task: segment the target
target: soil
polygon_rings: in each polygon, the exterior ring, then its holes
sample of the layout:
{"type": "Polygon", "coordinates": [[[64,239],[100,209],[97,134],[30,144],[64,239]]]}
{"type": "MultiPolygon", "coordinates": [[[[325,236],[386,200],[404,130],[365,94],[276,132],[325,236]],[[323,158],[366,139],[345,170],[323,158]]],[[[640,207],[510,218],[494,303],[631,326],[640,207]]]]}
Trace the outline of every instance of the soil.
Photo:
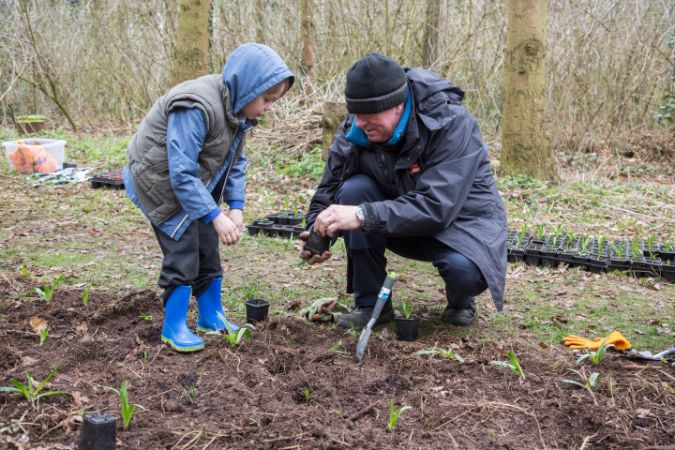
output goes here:
{"type": "Polygon", "coordinates": [[[92,292],[87,305],[82,305],[82,291],[58,288],[51,303],[35,299],[35,284],[25,277],[0,280],[0,386],[9,386],[11,378],[25,382],[28,373],[39,383],[54,366],[59,368],[44,390],[63,390],[70,394],[43,398],[34,407],[18,394],[0,393],[0,448],[74,448],[78,442],[83,412],[104,412],[117,416],[117,449],[200,448],[504,448],[597,448],[608,449],[671,448],[675,440],[675,368],[666,364],[629,360],[616,353],[609,354],[601,366],[585,366],[585,373],[600,372],[599,384],[592,393],[562,382],[576,377],[567,369],[574,368],[577,355],[562,347],[512,341],[484,344],[435,334],[421,322],[419,340],[409,343],[397,341],[388,327],[372,334],[363,363],[355,364],[353,357],[357,336],[340,332],[330,326],[307,323],[293,315],[273,316],[254,331],[252,339],[232,348],[222,337],[208,336],[205,351],[180,355],[161,343],[162,308],[160,296],[150,289],[121,296],[92,292]],[[116,388],[129,379],[129,400],[139,405],[127,430],[122,429],[116,388]],[[416,350],[432,347],[437,341],[461,354],[465,363],[413,355],[416,350]],[[513,347],[527,375],[524,382],[509,371],[489,364],[490,360],[506,359],[506,352],[513,347]],[[35,316],[48,322],[50,332],[42,346],[28,321],[35,316]],[[409,405],[391,433],[387,431],[391,399],[399,406],[409,405]]]}

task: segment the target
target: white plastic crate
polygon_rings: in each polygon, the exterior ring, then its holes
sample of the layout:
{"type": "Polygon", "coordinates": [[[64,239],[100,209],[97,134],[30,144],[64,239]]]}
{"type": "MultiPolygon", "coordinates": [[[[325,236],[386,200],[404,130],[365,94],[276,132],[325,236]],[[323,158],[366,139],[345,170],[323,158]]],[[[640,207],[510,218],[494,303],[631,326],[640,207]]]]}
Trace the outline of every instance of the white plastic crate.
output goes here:
{"type": "Polygon", "coordinates": [[[66,141],[38,138],[27,138],[23,139],[3,142],[3,144],[10,167],[22,173],[31,173],[35,172],[50,173],[62,169],[65,155],[65,147],[66,141]]]}

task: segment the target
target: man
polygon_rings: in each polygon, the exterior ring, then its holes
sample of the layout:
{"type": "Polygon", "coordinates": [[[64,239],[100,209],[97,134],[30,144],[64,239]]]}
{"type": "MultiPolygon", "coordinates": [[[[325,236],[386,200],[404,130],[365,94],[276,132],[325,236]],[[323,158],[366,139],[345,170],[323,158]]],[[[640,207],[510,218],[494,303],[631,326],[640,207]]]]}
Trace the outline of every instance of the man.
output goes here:
{"type": "MultiPolygon", "coordinates": [[[[337,324],[343,328],[363,328],[370,318],[377,295],[386,274],[385,248],[407,258],[432,262],[445,282],[447,302],[442,321],[455,325],[470,325],[476,318],[475,296],[489,288],[497,309],[502,310],[506,265],[505,241],[507,225],[504,207],[495,186],[486,148],[475,120],[461,104],[464,94],[462,90],[433,72],[420,68],[404,69],[388,57],[375,53],[370,53],[353,64],[347,75],[345,93],[348,114],[340,126],[330,150],[322,179],[310,204],[307,220],[317,233],[328,236],[343,235],[348,250],[347,290],[354,293],[355,306],[351,313],[342,315],[337,324]]],[[[329,250],[317,256],[301,249],[300,256],[311,264],[323,262],[331,256],[329,250]]],[[[393,309],[389,301],[378,320],[378,324],[394,319],[393,309]]],[[[301,239],[306,240],[309,233],[303,233],[301,239]]]]}

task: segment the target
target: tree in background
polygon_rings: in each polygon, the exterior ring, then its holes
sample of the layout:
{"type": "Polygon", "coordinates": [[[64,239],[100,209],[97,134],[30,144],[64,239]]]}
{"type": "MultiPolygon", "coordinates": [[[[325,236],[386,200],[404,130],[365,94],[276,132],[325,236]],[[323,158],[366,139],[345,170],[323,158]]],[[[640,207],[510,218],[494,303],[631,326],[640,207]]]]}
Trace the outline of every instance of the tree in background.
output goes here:
{"type": "Polygon", "coordinates": [[[312,71],[314,64],[314,31],[313,4],[312,0],[301,0],[301,36],[302,50],[301,73],[303,80],[303,87],[304,91],[307,96],[312,95],[313,91],[311,84],[312,71]]]}
{"type": "Polygon", "coordinates": [[[436,61],[438,57],[438,39],[441,4],[440,0],[427,0],[426,11],[426,15],[424,39],[424,58],[423,65],[426,67],[431,67],[436,61]]]}
{"type": "Polygon", "coordinates": [[[199,77],[209,73],[209,37],[211,6],[211,0],[179,0],[178,28],[171,73],[172,84],[175,85],[183,81],[199,77]]]}
{"type": "Polygon", "coordinates": [[[558,178],[555,159],[548,141],[545,116],[545,66],[548,0],[508,0],[506,5],[507,13],[507,31],[503,78],[502,133],[502,146],[499,172],[503,175],[528,175],[539,179],[554,180],[558,178]]]}

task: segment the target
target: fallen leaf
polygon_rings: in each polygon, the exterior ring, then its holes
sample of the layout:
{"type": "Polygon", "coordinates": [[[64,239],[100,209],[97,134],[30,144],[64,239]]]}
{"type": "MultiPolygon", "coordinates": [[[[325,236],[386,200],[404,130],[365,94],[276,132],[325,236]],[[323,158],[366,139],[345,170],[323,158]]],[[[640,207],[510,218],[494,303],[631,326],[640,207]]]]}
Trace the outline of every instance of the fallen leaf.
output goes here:
{"type": "Polygon", "coordinates": [[[48,323],[47,321],[36,316],[34,316],[30,318],[29,322],[32,328],[35,333],[38,333],[43,330],[48,328],[48,323]]]}

